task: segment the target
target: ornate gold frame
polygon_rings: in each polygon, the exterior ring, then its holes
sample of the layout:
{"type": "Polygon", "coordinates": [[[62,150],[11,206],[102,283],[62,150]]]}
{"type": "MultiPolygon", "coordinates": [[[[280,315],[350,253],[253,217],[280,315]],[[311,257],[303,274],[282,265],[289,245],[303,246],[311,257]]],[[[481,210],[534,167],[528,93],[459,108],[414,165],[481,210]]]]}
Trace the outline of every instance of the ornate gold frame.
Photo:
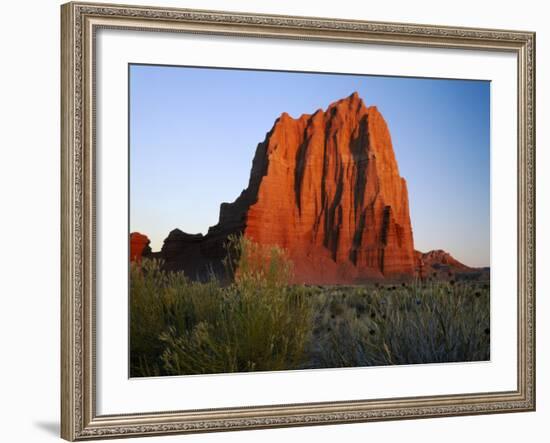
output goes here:
{"type": "Polygon", "coordinates": [[[61,436],[69,441],[100,438],[327,424],[523,411],[533,411],[535,407],[535,34],[531,32],[462,28],[269,15],[83,3],[67,3],[61,7],[62,145],[62,223],[61,436]],[[313,40],[505,51],[516,53],[518,62],[518,378],[516,391],[472,394],[322,403],[100,416],[95,412],[94,323],[95,271],[94,110],[94,36],[97,28],[107,28],[313,40]]]}

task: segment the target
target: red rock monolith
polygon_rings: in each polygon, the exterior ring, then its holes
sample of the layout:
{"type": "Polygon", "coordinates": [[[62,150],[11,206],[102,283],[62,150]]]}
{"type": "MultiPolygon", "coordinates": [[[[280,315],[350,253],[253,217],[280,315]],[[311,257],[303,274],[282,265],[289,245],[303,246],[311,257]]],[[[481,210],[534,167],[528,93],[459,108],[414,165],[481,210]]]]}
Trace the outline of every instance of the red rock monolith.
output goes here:
{"type": "Polygon", "coordinates": [[[235,202],[221,204],[219,224],[211,228],[205,239],[224,236],[233,232],[240,232],[259,244],[277,245],[285,249],[294,264],[294,279],[296,283],[328,284],[335,283],[358,283],[372,280],[413,278],[415,271],[415,258],[406,181],[400,175],[387,124],[376,107],[367,107],[356,93],[332,104],[325,111],[319,110],[312,114],[305,114],[296,119],[283,112],[263,142],[258,145],[253,162],[248,186],[235,202]]]}

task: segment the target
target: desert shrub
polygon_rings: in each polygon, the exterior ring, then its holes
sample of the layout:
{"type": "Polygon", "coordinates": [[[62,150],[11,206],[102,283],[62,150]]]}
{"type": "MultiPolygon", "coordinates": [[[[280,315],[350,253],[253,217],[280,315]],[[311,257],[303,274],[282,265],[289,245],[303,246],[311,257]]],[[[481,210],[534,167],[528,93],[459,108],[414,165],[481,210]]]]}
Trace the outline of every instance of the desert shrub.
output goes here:
{"type": "Polygon", "coordinates": [[[294,369],[299,367],[304,357],[304,350],[310,330],[310,307],[304,294],[284,288],[275,290],[246,282],[245,284],[237,283],[224,290],[224,297],[221,303],[212,304],[213,311],[209,312],[216,319],[212,322],[203,320],[180,334],[173,327],[161,336],[166,345],[162,358],[165,370],[171,374],[190,374],[294,369]]]}
{"type": "Polygon", "coordinates": [[[237,262],[229,263],[236,270],[234,282],[224,286],[214,279],[207,283],[191,282],[181,274],[163,271],[160,263],[144,259],[141,265],[131,266],[131,369],[134,376],[196,374],[207,373],[294,369],[303,366],[305,347],[311,331],[311,305],[306,287],[287,285],[292,267],[281,248],[259,248],[247,239],[235,238],[230,246],[235,254],[230,256],[228,260],[236,258],[237,262]]]}
{"type": "Polygon", "coordinates": [[[161,356],[164,348],[163,344],[159,338],[166,328],[168,321],[168,311],[170,304],[170,296],[177,287],[187,286],[187,282],[183,274],[171,273],[166,273],[161,270],[161,262],[157,260],[142,259],[141,263],[132,262],[130,269],[130,372],[132,376],[152,376],[161,374],[161,356]]]}
{"type": "Polygon", "coordinates": [[[230,235],[226,243],[225,247],[227,255],[224,260],[224,264],[227,274],[232,276],[237,283],[259,284],[270,287],[279,287],[290,284],[293,274],[293,263],[288,257],[284,249],[276,245],[265,245],[254,242],[248,238],[243,236],[230,235]]]}

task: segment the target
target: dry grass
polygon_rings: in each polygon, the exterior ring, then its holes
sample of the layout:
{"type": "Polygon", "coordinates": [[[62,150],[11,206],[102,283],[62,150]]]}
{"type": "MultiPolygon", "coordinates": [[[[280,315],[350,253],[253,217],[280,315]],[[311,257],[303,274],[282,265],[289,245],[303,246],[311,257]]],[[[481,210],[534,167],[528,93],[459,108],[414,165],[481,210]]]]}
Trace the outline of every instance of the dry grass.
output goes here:
{"type": "Polygon", "coordinates": [[[402,286],[321,289],[314,297],[315,327],[309,351],[311,367],[344,367],[473,361],[489,360],[490,347],[490,303],[489,288],[488,284],[431,282],[426,285],[418,283],[402,286]]]}
{"type": "Polygon", "coordinates": [[[148,260],[131,266],[130,331],[131,376],[174,375],[362,366],[489,360],[490,337],[489,324],[489,284],[469,282],[452,283],[444,282],[417,283],[396,286],[310,287],[286,284],[292,274],[292,267],[281,248],[268,248],[254,244],[244,238],[232,238],[228,246],[227,268],[234,277],[232,284],[224,285],[212,278],[208,283],[191,282],[181,273],[163,272],[160,261],[148,260]]]}

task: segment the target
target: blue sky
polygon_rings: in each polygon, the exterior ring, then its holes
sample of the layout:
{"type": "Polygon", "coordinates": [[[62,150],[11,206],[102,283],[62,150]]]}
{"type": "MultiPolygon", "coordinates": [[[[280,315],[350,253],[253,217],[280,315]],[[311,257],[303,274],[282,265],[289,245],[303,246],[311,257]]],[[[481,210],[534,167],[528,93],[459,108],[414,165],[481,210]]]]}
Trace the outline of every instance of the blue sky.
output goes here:
{"type": "Polygon", "coordinates": [[[217,223],[220,203],[233,201],[247,185],[254,151],[284,110],[294,117],[313,112],[357,91],[367,105],[376,105],[388,124],[401,175],[407,180],[415,246],[418,250],[444,249],[469,266],[488,266],[490,261],[490,82],[453,80],[330,74],[257,71],[138,65],[130,65],[130,230],[142,232],[149,236],[153,250],[158,250],[169,232],[176,227],[190,233],[206,233],[208,227],[217,223]]]}

